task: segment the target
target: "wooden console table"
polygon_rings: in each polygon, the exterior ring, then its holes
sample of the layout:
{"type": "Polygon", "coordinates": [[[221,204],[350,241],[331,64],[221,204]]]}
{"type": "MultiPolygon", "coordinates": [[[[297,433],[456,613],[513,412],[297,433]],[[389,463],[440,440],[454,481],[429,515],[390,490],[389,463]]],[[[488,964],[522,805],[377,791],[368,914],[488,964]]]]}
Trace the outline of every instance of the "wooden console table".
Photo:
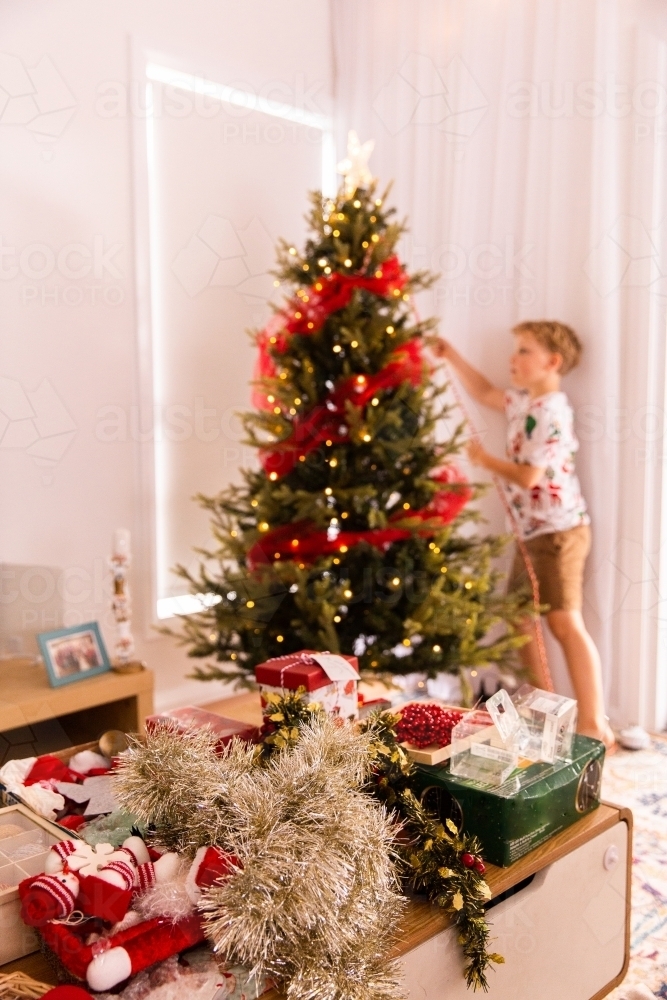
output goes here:
{"type": "MultiPolygon", "coordinates": [[[[493,948],[505,957],[505,965],[491,967],[489,1000],[601,1000],[623,980],[629,964],[632,842],[632,815],[630,810],[604,804],[506,869],[488,865],[486,878],[493,894],[488,909],[493,948]]],[[[442,909],[419,898],[410,898],[392,957],[400,960],[408,1000],[468,1000],[477,995],[467,989],[463,976],[463,965],[454,927],[442,909]]],[[[250,693],[209,704],[207,709],[254,724],[262,722],[258,694],[250,693]]],[[[271,990],[261,1000],[279,1000],[280,994],[271,990]]]]}
{"type": "MultiPolygon", "coordinates": [[[[486,878],[493,894],[488,906],[494,949],[505,956],[505,964],[491,969],[489,1000],[601,1000],[624,979],[629,960],[632,817],[631,811],[605,804],[507,868],[488,865],[486,878]]],[[[462,973],[463,964],[454,926],[442,909],[415,896],[408,901],[396,943],[389,957],[400,961],[407,1000],[472,1000],[474,994],[466,988],[462,973]]],[[[259,709],[256,693],[216,703],[207,707],[227,716],[255,722],[259,709]]],[[[21,971],[44,983],[55,983],[54,973],[39,952],[1,967],[0,972],[21,971]]],[[[280,1000],[281,994],[271,989],[261,1000],[280,1000]]]]}
{"type": "Polygon", "coordinates": [[[55,688],[50,686],[44,666],[29,659],[0,660],[0,734],[21,729],[48,720],[57,720],[63,732],[62,747],[53,746],[49,749],[62,749],[68,744],[78,744],[97,739],[104,730],[115,729],[132,732],[143,732],[144,718],[153,711],[153,673],[147,669],[131,674],[120,674],[113,671],[55,688]]]}

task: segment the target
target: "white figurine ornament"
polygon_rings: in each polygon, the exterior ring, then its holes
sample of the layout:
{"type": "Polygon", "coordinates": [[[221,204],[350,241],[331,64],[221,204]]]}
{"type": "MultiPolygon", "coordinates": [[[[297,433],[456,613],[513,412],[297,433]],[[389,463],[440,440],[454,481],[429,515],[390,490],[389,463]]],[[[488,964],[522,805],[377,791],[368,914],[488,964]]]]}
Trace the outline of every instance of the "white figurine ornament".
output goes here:
{"type": "Polygon", "coordinates": [[[117,636],[115,646],[115,660],[117,664],[124,665],[128,664],[133,658],[135,651],[134,639],[131,630],[131,599],[128,578],[131,559],[130,531],[126,529],[117,529],[114,534],[113,551],[110,561],[110,566],[113,578],[113,588],[112,609],[117,625],[117,636]]]}
{"type": "Polygon", "coordinates": [[[125,840],[120,848],[116,849],[111,844],[103,843],[92,846],[82,841],[67,840],[54,845],[48,853],[45,864],[45,874],[55,874],[61,872],[65,869],[74,872],[80,877],[97,876],[111,865],[124,864],[136,870],[139,866],[149,862],[150,858],[146,846],[140,837],[133,836],[125,840]]]}

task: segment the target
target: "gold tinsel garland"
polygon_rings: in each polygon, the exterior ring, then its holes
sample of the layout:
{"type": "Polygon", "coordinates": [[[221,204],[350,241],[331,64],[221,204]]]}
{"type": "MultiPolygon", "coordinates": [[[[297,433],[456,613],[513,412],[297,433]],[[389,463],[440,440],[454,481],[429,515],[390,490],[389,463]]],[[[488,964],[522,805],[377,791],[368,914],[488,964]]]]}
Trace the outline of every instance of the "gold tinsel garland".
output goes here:
{"type": "Polygon", "coordinates": [[[487,990],[487,966],[503,958],[488,951],[489,931],[483,907],[490,893],[481,873],[462,864],[463,854],[480,855],[478,842],[426,812],[412,791],[414,767],[395,737],[396,716],[381,712],[357,728],[331,720],[318,705],[304,705],[301,690],[272,697],[262,743],[258,748],[234,740],[220,756],[208,731],[182,734],[163,726],[126,751],[115,781],[120,804],[151,826],[153,843],[193,856],[200,846],[215,844],[242,859],[244,867],[206,893],[201,905],[207,932],[218,953],[260,975],[278,981],[289,1000],[394,1000],[400,995],[396,969],[385,958],[397,930],[403,903],[399,882],[403,879],[451,913],[466,960],[467,985],[487,990]]]}
{"type": "Polygon", "coordinates": [[[241,858],[244,867],[206,893],[201,906],[208,936],[225,959],[249,968],[251,975],[278,980],[290,1000],[395,1000],[399,994],[396,968],[385,960],[403,907],[394,854],[395,826],[383,805],[361,791],[371,772],[370,737],[325,716],[316,718],[302,728],[295,747],[273,753],[263,764],[255,749],[233,742],[220,757],[214,753],[214,739],[206,734],[180,734],[161,728],[126,752],[116,780],[118,798],[123,806],[154,826],[154,842],[191,853],[204,843],[214,843],[241,858]]]}

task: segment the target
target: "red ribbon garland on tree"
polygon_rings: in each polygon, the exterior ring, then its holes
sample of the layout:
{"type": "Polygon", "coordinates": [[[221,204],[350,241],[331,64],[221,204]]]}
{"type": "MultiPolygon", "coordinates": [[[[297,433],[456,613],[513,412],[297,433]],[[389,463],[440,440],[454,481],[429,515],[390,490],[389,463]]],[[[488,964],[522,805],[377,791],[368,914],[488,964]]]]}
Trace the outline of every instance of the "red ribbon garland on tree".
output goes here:
{"type": "Polygon", "coordinates": [[[415,339],[396,349],[393,353],[393,358],[378,374],[351,376],[341,381],[333,392],[319,405],[302,418],[293,422],[293,430],[289,437],[261,451],[260,459],[265,472],[275,478],[289,474],[301,456],[305,456],[325,441],[330,441],[334,444],[348,440],[348,428],[345,422],[345,405],[348,401],[359,407],[365,406],[377,393],[387,388],[394,388],[404,382],[409,382],[416,387],[420,384],[423,376],[423,364],[419,341],[415,339]]]}
{"type": "MultiPolygon", "coordinates": [[[[345,307],[349,302],[355,289],[362,288],[382,297],[400,293],[407,281],[408,277],[397,257],[393,255],[377,267],[373,275],[335,273],[327,277],[321,277],[311,287],[289,301],[283,310],[275,314],[257,338],[259,352],[255,375],[255,381],[276,376],[275,362],[270,352],[271,348],[280,354],[286,350],[290,335],[294,334],[309,335],[320,329],[329,315],[345,307]]],[[[266,394],[259,388],[254,389],[252,403],[258,409],[270,409],[266,394]]]]}
{"type": "Polygon", "coordinates": [[[303,521],[279,526],[268,532],[250,548],[246,557],[248,568],[252,571],[260,565],[270,563],[286,558],[309,564],[321,556],[342,554],[362,541],[381,549],[396,541],[408,539],[416,532],[421,535],[431,535],[453,521],[472,497],[472,489],[456,466],[449,464],[432,476],[437,482],[450,484],[450,488],[437,491],[429,503],[422,509],[409,514],[400,509],[390,519],[390,527],[362,531],[332,532],[316,528],[311,522],[303,521]]]}
{"type": "MultiPolygon", "coordinates": [[[[247,553],[246,560],[249,570],[285,558],[310,563],[322,556],[344,553],[362,541],[382,549],[395,541],[408,539],[415,532],[429,536],[455,519],[473,495],[459,469],[450,464],[433,475],[437,482],[450,484],[450,488],[437,491],[425,508],[408,514],[402,510],[391,516],[389,527],[364,531],[333,532],[319,529],[308,520],[280,526],[267,532],[247,553]]],[[[395,349],[389,362],[378,374],[351,376],[341,381],[322,404],[294,423],[289,438],[261,450],[261,462],[265,471],[274,478],[285,475],[294,468],[296,462],[326,440],[336,444],[347,440],[348,428],[344,421],[346,402],[363,407],[382,389],[393,388],[406,381],[417,387],[423,378],[423,363],[419,341],[415,338],[395,349]]],[[[337,273],[318,279],[308,291],[303,291],[274,316],[257,338],[259,352],[254,381],[276,377],[277,373],[273,352],[284,353],[292,334],[309,335],[320,329],[328,316],[346,306],[356,288],[362,288],[384,297],[399,295],[408,278],[397,257],[393,256],[378,267],[372,276],[337,273]]],[[[272,405],[262,388],[255,386],[252,403],[259,409],[270,409],[272,405]]]]}

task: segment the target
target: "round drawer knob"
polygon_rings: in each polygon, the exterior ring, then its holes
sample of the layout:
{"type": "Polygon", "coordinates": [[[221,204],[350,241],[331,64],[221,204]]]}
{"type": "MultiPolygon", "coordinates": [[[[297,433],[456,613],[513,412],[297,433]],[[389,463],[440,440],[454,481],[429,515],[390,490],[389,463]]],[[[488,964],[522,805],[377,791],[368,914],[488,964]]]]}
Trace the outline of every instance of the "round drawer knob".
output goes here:
{"type": "Polygon", "coordinates": [[[616,845],[612,844],[606,850],[603,859],[603,865],[606,871],[611,871],[616,867],[619,861],[619,852],[616,845]]]}

